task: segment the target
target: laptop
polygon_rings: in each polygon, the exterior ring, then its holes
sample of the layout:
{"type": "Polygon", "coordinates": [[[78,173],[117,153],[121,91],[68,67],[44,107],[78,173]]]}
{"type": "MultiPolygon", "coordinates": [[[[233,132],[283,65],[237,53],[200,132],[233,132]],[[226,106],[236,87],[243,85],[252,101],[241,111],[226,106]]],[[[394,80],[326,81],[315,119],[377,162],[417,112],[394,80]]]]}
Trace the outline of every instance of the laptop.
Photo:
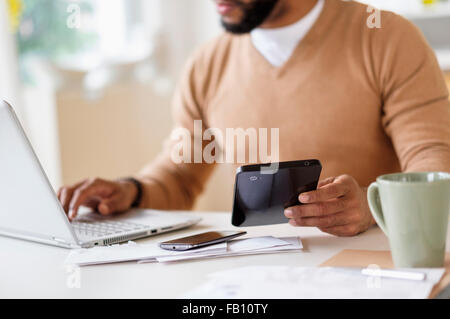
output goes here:
{"type": "Polygon", "coordinates": [[[163,233],[191,226],[199,222],[201,219],[189,213],[136,209],[109,217],[90,211],[83,212],[73,222],[69,221],[43,170],[35,153],[12,107],[4,101],[0,101],[0,235],[68,248],[86,248],[101,245],[109,245],[163,233]]]}

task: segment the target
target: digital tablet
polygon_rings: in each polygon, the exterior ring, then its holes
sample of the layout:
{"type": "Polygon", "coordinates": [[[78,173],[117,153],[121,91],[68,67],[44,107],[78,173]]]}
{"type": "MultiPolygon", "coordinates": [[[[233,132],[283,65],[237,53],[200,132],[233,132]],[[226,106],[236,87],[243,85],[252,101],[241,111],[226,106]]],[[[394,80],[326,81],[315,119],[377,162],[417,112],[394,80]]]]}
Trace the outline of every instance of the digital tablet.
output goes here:
{"type": "Polygon", "coordinates": [[[234,200],[232,216],[232,224],[239,227],[278,224],[287,223],[288,219],[284,215],[285,208],[300,204],[298,197],[300,193],[315,190],[317,187],[322,168],[320,160],[309,160],[282,162],[278,163],[278,169],[270,173],[262,169],[269,164],[248,165],[238,168],[235,180],[234,200]]]}

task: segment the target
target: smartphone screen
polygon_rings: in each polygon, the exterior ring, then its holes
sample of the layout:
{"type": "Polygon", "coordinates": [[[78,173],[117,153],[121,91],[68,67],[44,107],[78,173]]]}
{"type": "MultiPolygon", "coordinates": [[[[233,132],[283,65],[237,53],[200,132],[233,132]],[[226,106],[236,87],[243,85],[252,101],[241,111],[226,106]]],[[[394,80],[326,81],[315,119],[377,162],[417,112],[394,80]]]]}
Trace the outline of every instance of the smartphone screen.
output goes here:
{"type": "Polygon", "coordinates": [[[212,231],[190,236],[181,238],[161,243],[160,247],[164,249],[180,251],[192,249],[206,246],[219,243],[224,242],[236,237],[246,234],[246,231],[212,231]]]}
{"type": "Polygon", "coordinates": [[[239,168],[236,175],[235,190],[232,218],[232,223],[234,226],[243,227],[278,224],[290,221],[284,215],[285,208],[302,204],[298,200],[299,194],[317,189],[318,182],[321,174],[322,166],[319,160],[312,159],[310,160],[283,162],[278,162],[278,169],[269,174],[261,169],[267,164],[246,165],[239,168]]]}

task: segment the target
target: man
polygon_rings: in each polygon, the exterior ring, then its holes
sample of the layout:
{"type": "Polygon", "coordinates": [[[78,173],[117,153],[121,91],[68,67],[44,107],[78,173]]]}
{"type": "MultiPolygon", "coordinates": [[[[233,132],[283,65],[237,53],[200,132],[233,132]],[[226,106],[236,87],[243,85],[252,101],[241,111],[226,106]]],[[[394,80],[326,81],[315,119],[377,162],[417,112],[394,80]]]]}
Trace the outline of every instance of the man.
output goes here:
{"type": "MultiPolygon", "coordinates": [[[[285,212],[292,226],[312,226],[337,236],[353,236],[375,224],[366,201],[366,188],[378,175],[400,171],[450,171],[450,108],[447,89],[435,57],[420,32],[408,21],[392,13],[383,12],[373,17],[365,5],[356,2],[335,0],[216,0],[222,23],[227,32],[200,49],[189,62],[175,95],[173,113],[176,126],[189,131],[194,140],[194,120],[202,120],[202,129],[215,128],[224,131],[228,128],[279,128],[279,159],[283,161],[316,158],[322,161],[324,178],[316,191],[300,194],[299,199],[304,205],[288,208],[285,212]]],[[[59,197],[70,218],[74,218],[80,205],[89,206],[106,216],[134,206],[162,209],[187,209],[191,207],[214,168],[214,164],[184,162],[177,164],[172,161],[174,146],[173,140],[161,155],[134,179],[107,181],[98,179],[88,180],[60,190],[59,197]]]]}

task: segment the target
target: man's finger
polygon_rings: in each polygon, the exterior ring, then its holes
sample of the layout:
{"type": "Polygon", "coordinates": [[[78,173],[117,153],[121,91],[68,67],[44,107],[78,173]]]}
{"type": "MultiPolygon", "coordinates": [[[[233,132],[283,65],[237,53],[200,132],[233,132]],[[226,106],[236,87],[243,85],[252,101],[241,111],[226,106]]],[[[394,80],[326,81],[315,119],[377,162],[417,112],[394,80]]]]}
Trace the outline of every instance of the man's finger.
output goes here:
{"type": "Polygon", "coordinates": [[[83,181],[78,183],[77,183],[70,187],[61,187],[58,191],[57,196],[66,214],[68,215],[70,202],[74,191],[79,187],[85,183],[87,181],[83,181]]]}
{"type": "Polygon", "coordinates": [[[328,201],[309,204],[300,205],[291,207],[285,210],[285,215],[287,218],[291,218],[295,219],[298,218],[313,217],[317,217],[331,215],[336,213],[341,212],[350,207],[350,203],[348,199],[342,198],[331,200],[328,201]]]}
{"type": "Polygon", "coordinates": [[[80,206],[92,199],[99,199],[100,202],[102,198],[111,196],[112,190],[99,183],[92,182],[83,185],[74,192],[70,205],[70,211],[69,218],[74,219],[77,215],[80,206]]]}
{"type": "Polygon", "coordinates": [[[65,187],[66,188],[61,189],[59,196],[59,199],[64,210],[67,215],[68,215],[70,202],[73,194],[73,190],[74,189],[65,187]]]}
{"type": "Polygon", "coordinates": [[[299,195],[299,201],[302,203],[310,203],[321,202],[337,198],[343,196],[348,193],[350,189],[349,185],[341,181],[334,181],[334,182],[326,185],[314,191],[306,192],[299,195]]]}
{"type": "Polygon", "coordinates": [[[344,212],[334,214],[330,215],[321,217],[311,217],[291,219],[295,225],[296,226],[313,227],[326,228],[346,225],[351,223],[355,221],[355,217],[351,214],[344,212]]]}
{"type": "Polygon", "coordinates": [[[62,187],[58,189],[57,194],[56,194],[58,199],[60,199],[61,194],[63,190],[65,187],[62,187]]]}
{"type": "Polygon", "coordinates": [[[318,187],[318,188],[322,187],[326,185],[334,182],[335,178],[336,177],[329,177],[325,179],[324,179],[320,181],[319,180],[318,187]]]}
{"type": "Polygon", "coordinates": [[[346,224],[348,225],[343,225],[331,227],[324,227],[318,228],[322,231],[329,234],[337,236],[344,237],[354,236],[360,233],[357,224],[346,224]]]}
{"type": "Polygon", "coordinates": [[[109,198],[103,199],[98,206],[98,211],[103,215],[108,215],[125,210],[125,207],[122,207],[122,202],[118,196],[112,196],[109,198]]]}

